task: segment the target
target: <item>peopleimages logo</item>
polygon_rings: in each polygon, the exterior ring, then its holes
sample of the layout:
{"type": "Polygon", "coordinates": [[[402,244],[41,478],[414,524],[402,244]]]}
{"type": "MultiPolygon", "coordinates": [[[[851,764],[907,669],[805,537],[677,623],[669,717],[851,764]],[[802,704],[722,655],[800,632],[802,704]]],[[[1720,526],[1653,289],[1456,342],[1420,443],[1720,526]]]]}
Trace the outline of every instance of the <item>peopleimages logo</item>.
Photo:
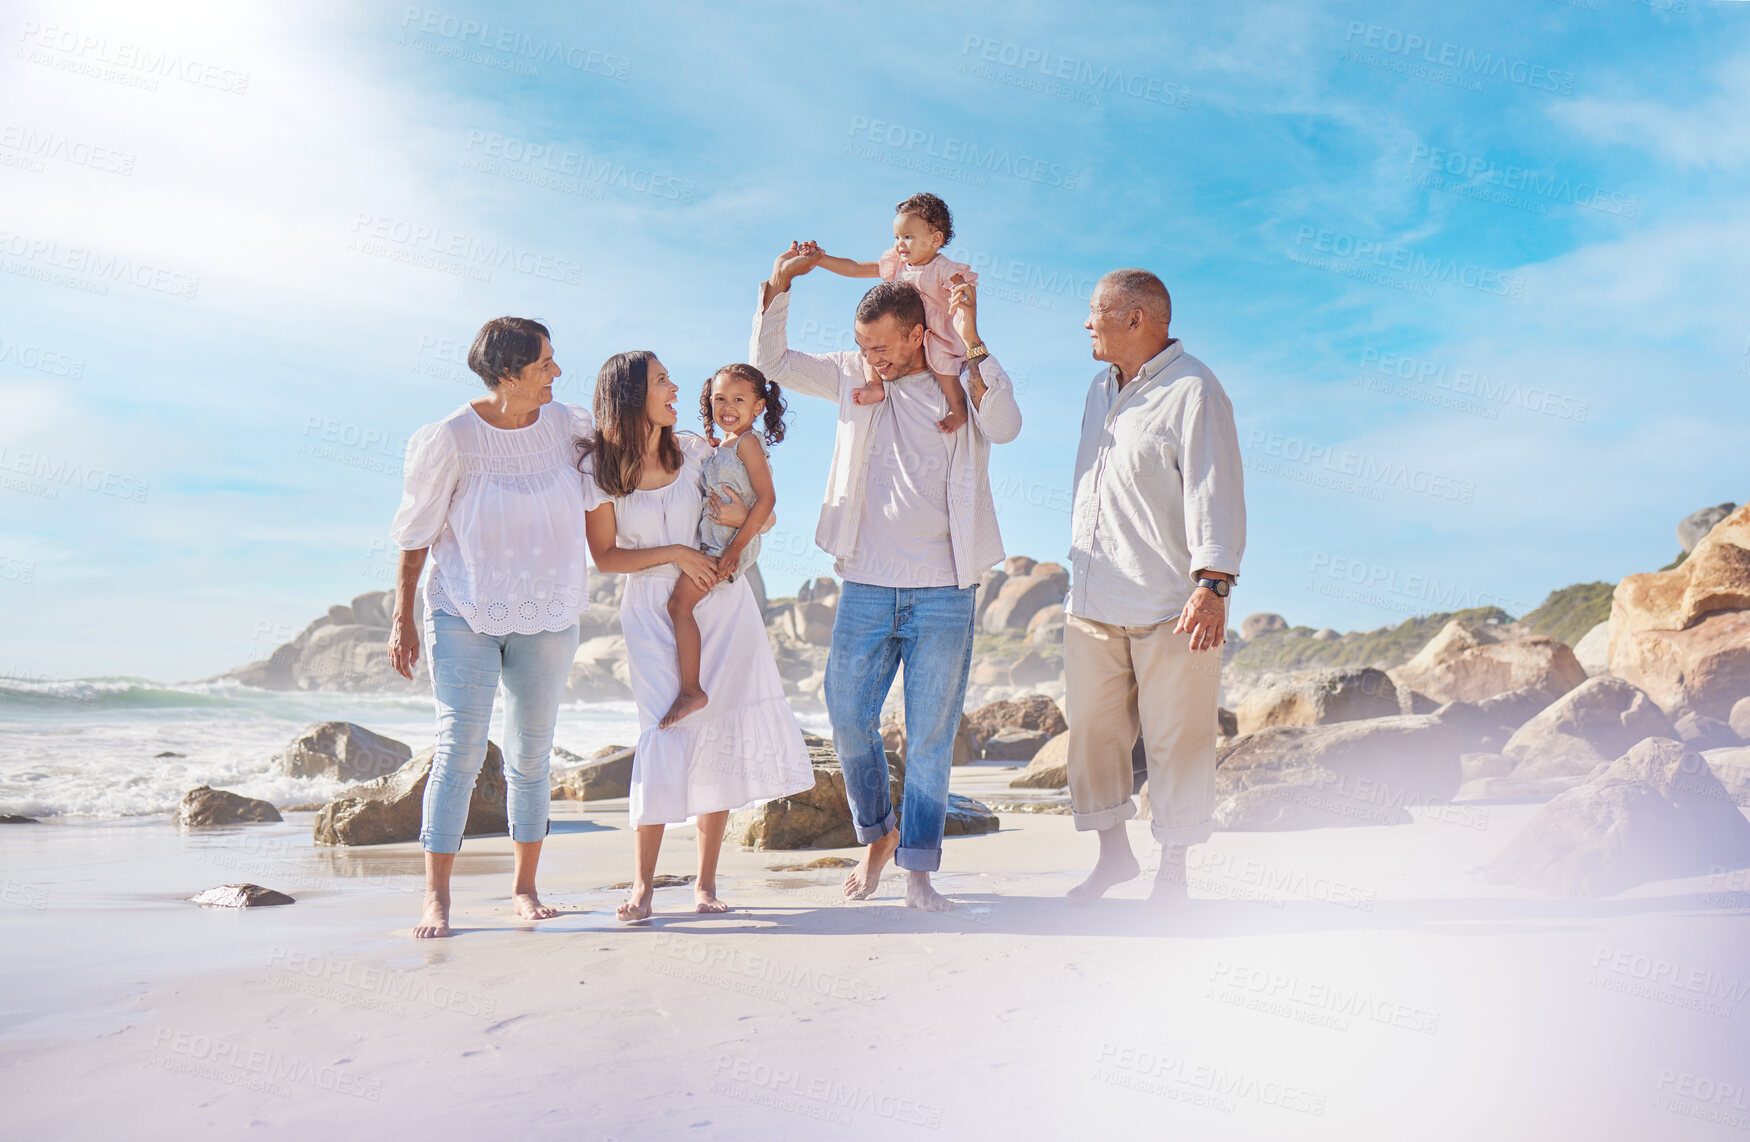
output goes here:
{"type": "Polygon", "coordinates": [[[976,142],[950,135],[940,136],[933,132],[859,115],[852,118],[849,133],[854,138],[885,147],[891,151],[912,153],[922,158],[939,160],[986,174],[1000,175],[1070,190],[1075,189],[1080,170],[1051,160],[1002,147],[983,147],[976,142]]]}

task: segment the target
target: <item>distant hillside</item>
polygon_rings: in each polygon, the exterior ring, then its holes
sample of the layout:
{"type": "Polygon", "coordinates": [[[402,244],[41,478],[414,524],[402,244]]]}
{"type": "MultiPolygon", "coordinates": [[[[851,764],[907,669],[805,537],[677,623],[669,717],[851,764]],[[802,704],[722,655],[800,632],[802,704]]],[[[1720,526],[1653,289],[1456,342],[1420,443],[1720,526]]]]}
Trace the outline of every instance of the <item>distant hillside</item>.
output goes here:
{"type": "Polygon", "coordinates": [[[1513,617],[1498,607],[1485,607],[1414,617],[1394,627],[1346,634],[1337,639],[1321,640],[1313,638],[1313,628],[1299,627],[1262,634],[1242,645],[1227,662],[1228,667],[1245,672],[1281,672],[1320,667],[1372,665],[1384,669],[1399,665],[1413,655],[1452,618],[1475,622],[1511,622],[1513,617]]]}
{"type": "Polygon", "coordinates": [[[1573,585],[1552,591],[1541,606],[1524,616],[1521,623],[1530,633],[1550,636],[1572,647],[1581,638],[1596,625],[1609,619],[1614,583],[1594,582],[1573,585]]]}

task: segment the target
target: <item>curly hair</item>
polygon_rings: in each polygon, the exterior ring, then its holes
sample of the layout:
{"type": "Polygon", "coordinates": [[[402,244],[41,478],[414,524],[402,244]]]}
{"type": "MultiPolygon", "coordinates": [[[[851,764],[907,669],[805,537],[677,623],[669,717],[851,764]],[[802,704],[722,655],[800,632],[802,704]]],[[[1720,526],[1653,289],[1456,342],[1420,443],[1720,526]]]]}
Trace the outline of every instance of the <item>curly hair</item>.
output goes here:
{"type": "Polygon", "coordinates": [[[787,409],[779,384],[768,380],[760,370],[747,363],[733,363],[722,367],[706,380],[701,391],[700,406],[706,437],[714,442],[716,438],[715,425],[711,401],[713,382],[720,376],[728,376],[742,381],[752,388],[757,399],[764,402],[763,429],[759,434],[769,446],[782,442],[785,435],[784,419],[787,409]]]}
{"type": "Polygon", "coordinates": [[[896,214],[916,216],[928,226],[942,234],[942,246],[947,246],[952,240],[954,234],[951,213],[943,200],[933,193],[923,192],[912,195],[896,205],[895,210],[896,214]]]}

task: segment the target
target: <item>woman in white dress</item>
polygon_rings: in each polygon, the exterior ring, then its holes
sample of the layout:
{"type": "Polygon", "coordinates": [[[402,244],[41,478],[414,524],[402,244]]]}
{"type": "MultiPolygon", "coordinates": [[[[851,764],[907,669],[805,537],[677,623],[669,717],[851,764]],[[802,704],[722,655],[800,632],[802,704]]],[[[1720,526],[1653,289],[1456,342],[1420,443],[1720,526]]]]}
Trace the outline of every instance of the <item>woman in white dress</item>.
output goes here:
{"type": "Polygon", "coordinates": [[[804,741],[784,694],[759,609],[746,578],[699,550],[699,523],[705,499],[703,461],[712,447],[703,437],[675,434],[677,388],[653,353],[619,353],[601,367],[594,400],[596,434],[582,460],[588,546],[599,571],[627,574],[620,614],[641,730],[633,765],[629,809],[635,830],[636,870],[630,893],[616,911],[621,921],[641,921],[650,915],[655,867],[665,826],[697,818],[698,874],[693,888],[699,912],[727,911],[715,893],[716,866],[729,811],[811,788],[814,777],[804,741]],[[680,573],[711,589],[693,612],[701,633],[701,684],[711,696],[709,706],[667,730],[658,725],[679,691],[680,682],[669,598],[680,573]]]}

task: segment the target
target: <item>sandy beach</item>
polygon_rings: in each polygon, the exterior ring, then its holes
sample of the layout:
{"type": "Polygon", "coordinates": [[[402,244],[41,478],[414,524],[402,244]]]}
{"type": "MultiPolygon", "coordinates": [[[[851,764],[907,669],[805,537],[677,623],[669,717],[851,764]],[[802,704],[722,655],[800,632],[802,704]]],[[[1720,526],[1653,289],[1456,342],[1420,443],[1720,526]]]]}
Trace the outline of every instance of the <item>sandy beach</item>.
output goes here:
{"type": "MultiPolygon", "coordinates": [[[[873,901],[842,903],[837,868],[777,871],[833,854],[726,851],[721,885],[735,912],[694,916],[688,888],[659,889],[653,922],[626,928],[611,917],[632,851],[621,803],[558,804],[541,880],[561,918],[519,923],[508,910],[509,839],[470,838],[457,867],[455,938],[412,942],[420,858],[415,844],[330,852],[310,845],[308,813],[274,824],[182,834],[162,820],[8,828],[1,834],[4,1009],[0,1046],[11,1137],[365,1136],[589,1138],[1037,1137],[1046,1130],[1206,1138],[1732,1137],[1750,1118],[1742,1028],[1750,893],[1743,872],[1652,884],[1600,903],[1562,903],[1487,886],[1471,876],[1537,808],[1532,805],[1449,806],[1404,826],[1218,834],[1191,864],[1193,908],[1173,922],[1145,918],[1140,879],[1085,908],[1061,900],[1093,855],[1067,816],[1005,812],[1000,833],[948,840],[940,886],[960,903],[946,916],[906,911],[892,872],[873,901]],[[181,899],[209,885],[245,879],[292,893],[295,906],[238,912],[199,908],[181,899]]],[[[983,762],[955,770],[955,790],[1002,803],[1014,767],[983,762]]],[[[673,829],[659,871],[690,872],[691,828],[673,829]]]]}

